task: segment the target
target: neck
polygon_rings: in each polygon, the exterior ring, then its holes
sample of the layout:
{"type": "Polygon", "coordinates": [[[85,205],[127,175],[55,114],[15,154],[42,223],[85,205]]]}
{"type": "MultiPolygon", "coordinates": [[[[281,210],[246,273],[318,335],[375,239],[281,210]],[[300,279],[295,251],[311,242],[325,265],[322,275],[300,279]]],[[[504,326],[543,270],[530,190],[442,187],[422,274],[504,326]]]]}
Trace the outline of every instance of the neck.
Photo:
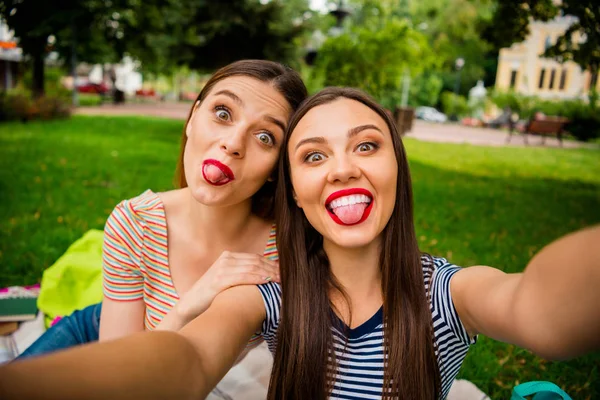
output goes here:
{"type": "Polygon", "coordinates": [[[356,248],[343,248],[325,239],[323,245],[325,251],[329,259],[332,273],[350,297],[356,299],[371,299],[375,297],[377,299],[381,297],[381,272],[379,263],[380,251],[380,244],[381,240],[379,238],[365,246],[356,248]]]}
{"type": "Polygon", "coordinates": [[[237,204],[226,206],[207,206],[196,201],[193,197],[188,188],[187,193],[187,209],[186,213],[189,220],[190,234],[197,241],[206,242],[210,242],[213,249],[225,248],[226,249],[231,249],[233,244],[235,244],[248,228],[253,217],[251,210],[251,199],[237,204]]]}

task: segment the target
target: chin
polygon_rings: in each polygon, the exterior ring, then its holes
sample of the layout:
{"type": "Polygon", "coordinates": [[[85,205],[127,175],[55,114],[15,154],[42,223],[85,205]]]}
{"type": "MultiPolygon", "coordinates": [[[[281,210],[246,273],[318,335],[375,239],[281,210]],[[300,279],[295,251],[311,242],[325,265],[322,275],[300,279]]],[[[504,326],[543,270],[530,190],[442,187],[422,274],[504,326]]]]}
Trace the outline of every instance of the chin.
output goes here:
{"type": "Polygon", "coordinates": [[[191,194],[195,201],[201,204],[208,206],[215,206],[222,205],[227,202],[229,193],[222,190],[215,190],[209,185],[197,184],[189,187],[191,194]]]}
{"type": "Polygon", "coordinates": [[[342,231],[338,230],[339,228],[329,232],[330,233],[324,236],[327,240],[342,248],[359,248],[368,246],[375,242],[378,237],[377,233],[372,231],[372,227],[365,227],[357,229],[345,229],[342,231]]]}

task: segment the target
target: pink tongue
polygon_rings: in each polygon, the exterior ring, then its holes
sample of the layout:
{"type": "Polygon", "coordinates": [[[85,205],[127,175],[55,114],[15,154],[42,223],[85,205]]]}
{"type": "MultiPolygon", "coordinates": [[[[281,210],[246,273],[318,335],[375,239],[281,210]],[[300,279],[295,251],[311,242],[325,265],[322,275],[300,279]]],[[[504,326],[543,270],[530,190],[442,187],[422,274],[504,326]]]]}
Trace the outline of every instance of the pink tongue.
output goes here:
{"type": "Polygon", "coordinates": [[[354,224],[358,222],[363,216],[364,212],[368,205],[367,203],[357,203],[357,204],[338,207],[332,210],[335,215],[345,224],[354,224]]]}
{"type": "Polygon", "coordinates": [[[204,173],[207,179],[208,180],[212,183],[218,183],[226,179],[228,179],[226,175],[224,174],[222,170],[215,166],[210,164],[208,164],[204,166],[204,173]]]}

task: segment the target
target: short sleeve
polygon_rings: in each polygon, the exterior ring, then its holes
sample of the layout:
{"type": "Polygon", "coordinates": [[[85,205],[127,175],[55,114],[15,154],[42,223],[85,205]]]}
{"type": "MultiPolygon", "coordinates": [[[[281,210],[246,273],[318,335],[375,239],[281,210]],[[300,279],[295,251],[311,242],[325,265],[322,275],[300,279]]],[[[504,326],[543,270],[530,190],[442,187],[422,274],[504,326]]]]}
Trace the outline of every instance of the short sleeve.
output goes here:
{"type": "Polygon", "coordinates": [[[263,323],[261,333],[268,345],[270,351],[274,354],[276,347],[276,336],[280,318],[281,296],[281,285],[275,282],[270,282],[266,284],[258,285],[265,307],[266,313],[266,317],[263,323]]]}
{"type": "Polygon", "coordinates": [[[129,201],[124,201],[115,208],[107,220],[104,231],[103,254],[103,282],[104,296],[112,300],[121,301],[132,301],[142,299],[144,280],[140,267],[141,251],[143,240],[143,230],[130,207],[129,201]]]}
{"type": "Polygon", "coordinates": [[[450,284],[452,277],[462,268],[450,263],[445,258],[433,258],[434,268],[431,280],[431,305],[433,317],[434,331],[440,332],[449,329],[453,336],[462,344],[468,346],[476,342],[476,337],[471,338],[459,317],[454,305],[450,288],[450,284]]]}

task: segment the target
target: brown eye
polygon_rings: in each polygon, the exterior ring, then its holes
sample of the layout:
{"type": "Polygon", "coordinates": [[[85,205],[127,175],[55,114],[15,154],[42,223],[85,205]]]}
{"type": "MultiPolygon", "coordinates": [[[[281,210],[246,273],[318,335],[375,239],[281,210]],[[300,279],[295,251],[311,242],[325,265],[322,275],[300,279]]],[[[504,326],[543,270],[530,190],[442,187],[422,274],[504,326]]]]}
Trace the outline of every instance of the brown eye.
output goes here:
{"type": "Polygon", "coordinates": [[[215,114],[216,115],[218,119],[225,121],[230,121],[231,119],[231,115],[229,111],[223,108],[217,108],[215,114]]]}
{"type": "Polygon", "coordinates": [[[318,162],[323,160],[324,158],[323,154],[316,152],[315,152],[308,154],[305,158],[305,162],[309,163],[313,163],[318,162]]]}
{"type": "Polygon", "coordinates": [[[377,147],[374,143],[366,142],[367,143],[362,143],[358,146],[357,150],[360,152],[368,152],[376,149],[377,147]]]}
{"type": "Polygon", "coordinates": [[[272,135],[266,132],[262,132],[257,135],[258,140],[262,143],[268,146],[273,146],[275,143],[274,139],[272,135]]]}

